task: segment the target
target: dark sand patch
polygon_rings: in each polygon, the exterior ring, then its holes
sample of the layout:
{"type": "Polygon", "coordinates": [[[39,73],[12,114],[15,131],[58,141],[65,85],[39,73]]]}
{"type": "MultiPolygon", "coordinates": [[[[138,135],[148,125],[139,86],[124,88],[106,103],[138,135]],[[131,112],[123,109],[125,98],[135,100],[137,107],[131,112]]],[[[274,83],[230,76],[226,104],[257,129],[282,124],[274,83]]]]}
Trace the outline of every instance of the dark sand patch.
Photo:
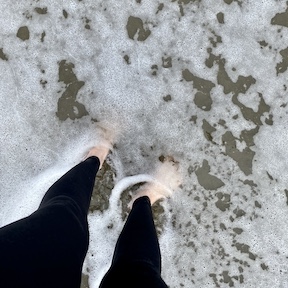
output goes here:
{"type": "Polygon", "coordinates": [[[47,14],[48,8],[46,7],[42,8],[40,7],[36,7],[35,10],[38,14],[42,15],[47,14]]]}
{"type": "Polygon", "coordinates": [[[79,81],[73,71],[74,65],[73,63],[66,62],[66,60],[62,60],[59,64],[59,82],[66,84],[66,89],[61,96],[58,101],[58,109],[56,115],[62,122],[69,118],[73,120],[81,118],[84,116],[89,115],[84,105],[80,103],[76,100],[77,95],[80,89],[84,86],[85,82],[83,81],[79,81]]]}
{"type": "MultiPolygon", "coordinates": [[[[280,55],[282,56],[282,60],[279,64],[278,62],[276,68],[277,74],[277,75],[281,73],[284,73],[288,68],[288,46],[287,48],[280,51],[280,55]]],[[[288,22],[288,19],[287,20],[288,22]]]]}
{"type": "Polygon", "coordinates": [[[182,71],[182,75],[184,79],[188,82],[192,81],[193,83],[193,88],[199,91],[195,93],[194,101],[195,105],[199,108],[205,111],[210,111],[211,109],[212,103],[212,99],[210,94],[212,89],[212,88],[216,87],[214,83],[208,80],[203,79],[194,75],[187,69],[182,71]]]}
{"type": "Polygon", "coordinates": [[[3,52],[3,48],[0,48],[0,59],[5,60],[3,61],[8,61],[8,59],[7,55],[3,52]]]}
{"type": "Polygon", "coordinates": [[[20,39],[24,41],[27,40],[29,40],[30,34],[29,30],[27,26],[23,26],[19,28],[16,36],[20,39]]]}
{"type": "Polygon", "coordinates": [[[249,147],[244,147],[246,148],[242,151],[241,151],[237,149],[236,140],[237,138],[229,131],[227,131],[222,137],[222,141],[226,148],[225,153],[238,163],[239,168],[242,170],[245,175],[249,175],[252,174],[252,162],[255,155],[255,152],[250,149],[249,147]]]}
{"type": "Polygon", "coordinates": [[[143,20],[137,17],[130,16],[128,19],[128,21],[126,27],[128,34],[129,38],[133,40],[134,40],[134,38],[137,34],[137,38],[136,40],[140,41],[144,41],[150,36],[151,32],[148,28],[146,29],[145,30],[143,20]]]}
{"type": "Polygon", "coordinates": [[[220,12],[218,13],[217,14],[217,19],[220,24],[224,24],[224,13],[220,12]]]}
{"type": "Polygon", "coordinates": [[[207,190],[215,190],[223,186],[225,186],[224,185],[223,181],[218,178],[217,177],[210,174],[210,167],[207,160],[203,160],[202,167],[200,167],[195,171],[199,184],[207,190]]]}
{"type": "Polygon", "coordinates": [[[216,144],[213,140],[213,138],[212,133],[216,131],[216,129],[211,125],[210,125],[208,121],[204,119],[203,122],[202,127],[204,134],[204,136],[208,141],[214,143],[212,144],[216,144]]]}
{"type": "Polygon", "coordinates": [[[216,194],[216,195],[218,199],[216,203],[215,202],[216,207],[222,211],[223,212],[224,212],[229,209],[231,204],[230,199],[231,201],[231,197],[230,195],[225,193],[220,192],[216,194]]]}
{"type": "Polygon", "coordinates": [[[285,12],[281,13],[277,13],[271,20],[271,24],[274,25],[278,25],[286,27],[288,27],[288,7],[285,12]]]}

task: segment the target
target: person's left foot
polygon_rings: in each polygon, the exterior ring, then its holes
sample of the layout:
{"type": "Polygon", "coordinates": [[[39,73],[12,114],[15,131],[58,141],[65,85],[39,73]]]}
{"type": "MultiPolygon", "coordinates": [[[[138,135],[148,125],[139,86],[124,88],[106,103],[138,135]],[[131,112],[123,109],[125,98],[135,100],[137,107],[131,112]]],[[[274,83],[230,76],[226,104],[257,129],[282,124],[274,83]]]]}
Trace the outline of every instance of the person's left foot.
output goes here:
{"type": "Polygon", "coordinates": [[[86,156],[85,156],[84,160],[92,156],[94,156],[98,157],[100,161],[100,166],[99,168],[100,170],[106,158],[109,153],[110,150],[108,146],[102,145],[101,144],[99,145],[94,147],[90,149],[90,150],[86,156]]]}

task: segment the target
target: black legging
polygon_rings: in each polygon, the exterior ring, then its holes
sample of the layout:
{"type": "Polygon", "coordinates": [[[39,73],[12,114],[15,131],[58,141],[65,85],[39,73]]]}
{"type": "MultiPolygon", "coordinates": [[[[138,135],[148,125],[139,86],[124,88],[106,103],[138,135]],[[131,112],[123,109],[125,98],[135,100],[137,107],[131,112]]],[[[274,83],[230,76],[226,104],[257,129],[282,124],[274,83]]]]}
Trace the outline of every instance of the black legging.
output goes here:
{"type": "MultiPolygon", "coordinates": [[[[73,168],[52,185],[43,198],[37,211],[25,218],[3,227],[0,230],[0,287],[58,288],[66,288],[80,287],[82,266],[88,249],[89,237],[87,215],[96,175],[99,168],[99,159],[93,156],[73,168]]],[[[160,277],[161,269],[161,259],[158,241],[155,229],[148,197],[142,197],[135,201],[133,207],[117,243],[115,250],[111,267],[102,281],[101,287],[141,287],[168,287],[160,277]]]]}

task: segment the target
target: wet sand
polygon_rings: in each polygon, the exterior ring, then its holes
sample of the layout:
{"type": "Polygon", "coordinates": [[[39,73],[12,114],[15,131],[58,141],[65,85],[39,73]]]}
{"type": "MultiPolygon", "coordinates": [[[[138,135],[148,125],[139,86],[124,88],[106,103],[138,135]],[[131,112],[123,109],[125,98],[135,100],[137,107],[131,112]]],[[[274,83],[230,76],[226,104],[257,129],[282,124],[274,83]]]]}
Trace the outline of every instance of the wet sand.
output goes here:
{"type": "MultiPolygon", "coordinates": [[[[114,238],[127,216],[129,196],[138,186],[129,188],[121,195],[121,217],[116,219],[109,209],[109,196],[114,185],[123,177],[151,171],[153,164],[166,155],[172,155],[180,162],[184,178],[181,188],[169,201],[160,201],[153,211],[163,255],[163,277],[171,287],[286,287],[288,272],[288,251],[285,245],[288,239],[287,211],[288,207],[288,181],[285,175],[286,162],[285,145],[286,141],[288,50],[288,9],[286,4],[267,1],[266,6],[237,0],[209,1],[185,0],[149,3],[140,0],[122,3],[83,0],[64,5],[48,1],[41,3],[30,2],[13,9],[1,4],[7,18],[1,22],[4,28],[0,48],[0,60],[3,83],[7,81],[7,90],[2,89],[1,103],[17,115],[10,121],[3,107],[2,139],[12,146],[0,157],[11,171],[14,164],[8,156],[12,154],[13,142],[9,132],[21,123],[23,128],[15,136],[26,144],[19,151],[20,162],[24,163],[29,154],[23,150],[36,151],[29,164],[22,165],[17,179],[29,178],[54,165],[65,146],[72,152],[73,140],[85,130],[92,129],[98,121],[109,120],[120,123],[121,135],[109,160],[97,177],[90,208],[90,228],[96,230],[95,220],[111,213],[112,224],[107,222],[105,236],[114,238]],[[37,160],[37,148],[44,146],[48,155],[44,160],[37,160]],[[13,29],[8,27],[10,16],[13,21],[13,29]],[[16,21],[15,9],[22,18],[16,21]]],[[[107,267],[107,263],[98,261],[93,249],[97,240],[93,234],[83,271],[82,287],[94,287],[99,279],[93,267],[107,267]]],[[[0,199],[5,205],[12,194],[9,189],[0,199]]],[[[18,203],[25,206],[28,202],[19,191],[18,203]]],[[[9,177],[1,174],[1,182],[9,182],[9,177]]],[[[99,251],[106,245],[100,242],[99,251]]],[[[103,255],[107,258],[113,251],[103,255]]]]}

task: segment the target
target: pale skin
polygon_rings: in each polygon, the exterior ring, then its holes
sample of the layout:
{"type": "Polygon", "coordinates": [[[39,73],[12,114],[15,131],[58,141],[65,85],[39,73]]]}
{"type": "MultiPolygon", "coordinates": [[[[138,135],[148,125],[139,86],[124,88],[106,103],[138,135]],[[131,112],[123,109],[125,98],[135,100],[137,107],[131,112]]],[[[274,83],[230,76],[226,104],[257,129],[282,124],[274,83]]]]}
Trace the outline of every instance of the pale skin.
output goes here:
{"type": "Polygon", "coordinates": [[[99,168],[100,170],[108,154],[110,149],[106,146],[102,145],[97,145],[99,146],[93,146],[95,147],[91,148],[87,155],[86,155],[84,160],[92,156],[97,156],[100,161],[100,166],[99,168]]]}
{"type": "MultiPolygon", "coordinates": [[[[162,198],[166,198],[160,193],[161,188],[156,184],[152,183],[147,183],[139,190],[133,198],[132,201],[133,202],[138,198],[144,196],[148,196],[150,200],[151,204],[151,206],[158,200],[162,198]]],[[[100,161],[100,170],[108,154],[110,149],[106,146],[102,145],[98,145],[90,149],[88,153],[85,158],[86,159],[92,156],[97,156],[100,161]]]]}

